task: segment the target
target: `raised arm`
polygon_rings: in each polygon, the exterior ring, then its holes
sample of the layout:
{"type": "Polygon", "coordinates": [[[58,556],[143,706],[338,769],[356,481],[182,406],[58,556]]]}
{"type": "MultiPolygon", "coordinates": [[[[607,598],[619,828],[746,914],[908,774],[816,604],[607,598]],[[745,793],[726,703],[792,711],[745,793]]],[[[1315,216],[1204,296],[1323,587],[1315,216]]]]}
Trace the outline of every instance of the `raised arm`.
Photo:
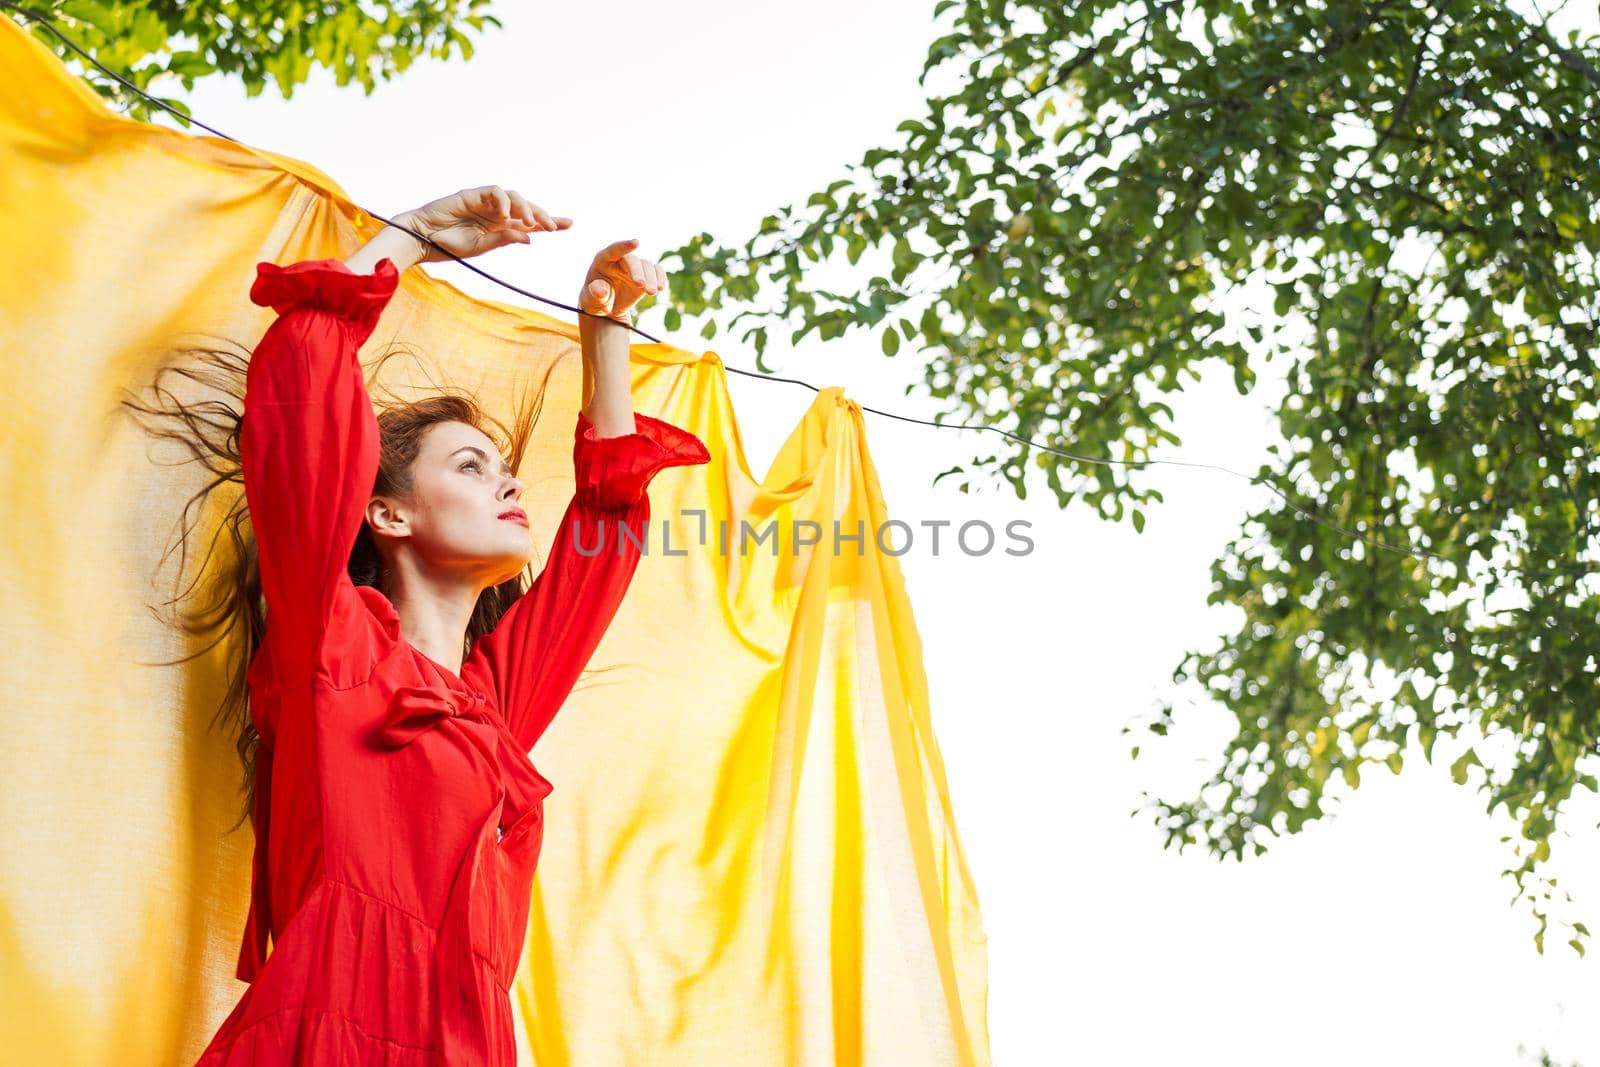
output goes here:
{"type": "Polygon", "coordinates": [[[372,490],[378,463],[378,429],[357,356],[395,290],[407,251],[398,240],[384,241],[371,273],[358,273],[337,259],[308,260],[284,266],[261,262],[250,295],[255,304],[273,307],[279,314],[256,347],[248,367],[240,445],[243,479],[255,535],[268,617],[266,647],[271,649],[275,669],[285,678],[309,677],[315,666],[334,600],[349,582],[345,567],[372,490]]]}
{"type": "MultiPolygon", "coordinates": [[[[380,255],[370,273],[358,273],[336,259],[308,260],[284,266],[261,262],[249,296],[255,304],[273,307],[279,315],[256,346],[247,368],[240,439],[241,466],[267,608],[267,626],[263,647],[274,673],[284,682],[304,681],[313,674],[333,603],[350,584],[345,565],[378,469],[378,430],[356,355],[397,287],[400,266],[380,255]]],[[[262,734],[253,816],[256,833],[251,883],[251,902],[236,964],[236,977],[253,983],[265,959],[272,924],[267,872],[274,724],[261,719],[259,702],[252,710],[262,734]]],[[[406,254],[391,241],[375,242],[377,253],[406,254]]]]}
{"type": "Polygon", "coordinates": [[[596,436],[607,437],[631,434],[635,430],[631,391],[631,365],[629,335],[630,309],[642,296],[655,294],[666,288],[666,271],[660,265],[637,255],[638,240],[629,239],[612,243],[597,253],[591,263],[579,296],[579,328],[583,362],[581,414],[592,423],[596,436]]]}
{"type": "Polygon", "coordinates": [[[478,640],[463,667],[463,676],[476,675],[474,684],[493,689],[510,731],[524,751],[530,750],[561,707],[613,619],[648,544],[650,504],[646,488],[657,472],[668,466],[706,463],[710,454],[697,436],[662,420],[633,412],[627,311],[641,296],[661,291],[667,284],[663,268],[636,255],[637,240],[614,242],[595,256],[580,293],[580,336],[583,360],[583,399],[574,432],[575,493],[560,522],[544,570],[526,594],[502,618],[493,632],[478,640]]]}

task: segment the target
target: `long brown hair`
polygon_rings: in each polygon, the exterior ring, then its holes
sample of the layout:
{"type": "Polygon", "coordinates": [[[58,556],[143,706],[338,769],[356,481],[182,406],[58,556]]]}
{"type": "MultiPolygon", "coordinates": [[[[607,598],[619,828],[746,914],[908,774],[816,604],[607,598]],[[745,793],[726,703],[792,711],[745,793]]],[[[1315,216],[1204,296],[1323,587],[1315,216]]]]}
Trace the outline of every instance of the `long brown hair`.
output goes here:
{"type": "MultiPolygon", "coordinates": [[[[163,565],[175,549],[179,552],[174,595],[161,603],[166,621],[205,643],[197,651],[156,665],[173,666],[204,655],[237,631],[227,662],[228,685],[215,718],[225,722],[244,770],[241,812],[230,833],[252,817],[260,739],[250,715],[246,672],[265,635],[267,620],[256,547],[243,486],[239,444],[249,350],[228,339],[211,338],[214,343],[176,347],[147,385],[150,403],[125,390],[120,404],[150,437],[176,443],[207,471],[207,481],[184,502],[173,541],[160,558],[163,565]],[[227,507],[190,581],[184,586],[191,535],[218,491],[227,507]],[[229,552],[218,563],[217,550],[224,535],[229,552]]],[[[379,403],[380,457],[373,495],[403,495],[412,488],[412,468],[426,430],[437,422],[458,421],[474,426],[495,441],[513,469],[518,469],[542,406],[549,372],[517,398],[510,426],[491,415],[471,393],[442,384],[430,373],[429,395],[405,401],[385,391],[388,401],[379,403]]],[[[465,633],[463,655],[468,654],[477,638],[490,632],[526,589],[532,567],[481,593],[465,633]]],[[[348,560],[348,575],[356,585],[379,586],[380,560],[368,526],[363,522],[348,560]]],[[[419,356],[409,345],[393,344],[364,373],[370,394],[375,392],[382,368],[397,355],[419,356]]]]}

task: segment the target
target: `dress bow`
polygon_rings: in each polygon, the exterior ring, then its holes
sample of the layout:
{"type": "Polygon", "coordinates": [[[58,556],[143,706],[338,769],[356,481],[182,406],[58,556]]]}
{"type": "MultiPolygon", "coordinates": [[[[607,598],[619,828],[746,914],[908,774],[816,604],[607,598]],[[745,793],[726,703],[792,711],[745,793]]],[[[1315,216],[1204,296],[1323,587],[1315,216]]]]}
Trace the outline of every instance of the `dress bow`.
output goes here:
{"type": "Polygon", "coordinates": [[[397,689],[392,695],[379,736],[390,747],[401,747],[448,717],[455,716],[487,722],[486,700],[482,694],[428,686],[408,686],[397,689]]]}

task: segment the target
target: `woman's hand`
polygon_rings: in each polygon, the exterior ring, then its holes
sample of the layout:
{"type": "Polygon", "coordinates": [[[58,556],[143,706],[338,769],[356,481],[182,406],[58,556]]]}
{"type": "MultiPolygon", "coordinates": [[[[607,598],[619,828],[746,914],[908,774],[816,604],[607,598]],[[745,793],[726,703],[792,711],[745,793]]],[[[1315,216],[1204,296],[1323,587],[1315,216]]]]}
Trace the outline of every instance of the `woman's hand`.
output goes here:
{"type": "MultiPolygon", "coordinates": [[[[465,259],[514,243],[530,243],[530,233],[566,229],[572,225],[572,218],[551,215],[516,192],[493,185],[462,190],[396,216],[393,222],[420,234],[457,257],[465,259]]],[[[431,244],[419,242],[422,254],[418,262],[439,262],[450,258],[431,244]]]]}
{"type": "Polygon", "coordinates": [[[634,251],[639,243],[635,238],[614,243],[601,250],[592,262],[579,297],[579,308],[588,314],[610,318],[625,323],[629,321],[628,312],[642,296],[663,291],[667,285],[667,274],[659,264],[639,257],[634,251]]]}

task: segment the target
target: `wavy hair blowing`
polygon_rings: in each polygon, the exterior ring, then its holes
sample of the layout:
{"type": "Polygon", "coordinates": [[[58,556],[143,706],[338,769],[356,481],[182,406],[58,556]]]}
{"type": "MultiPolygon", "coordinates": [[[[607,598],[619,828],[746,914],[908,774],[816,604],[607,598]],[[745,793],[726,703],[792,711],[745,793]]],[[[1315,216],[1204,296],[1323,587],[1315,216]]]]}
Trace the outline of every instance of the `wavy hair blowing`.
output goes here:
{"type": "MultiPolygon", "coordinates": [[[[251,350],[226,339],[219,343],[178,347],[147,384],[148,402],[124,389],[119,406],[153,439],[174,442],[206,470],[208,478],[185,502],[161,564],[178,551],[174,596],[160,602],[169,623],[204,642],[198,650],[154,665],[174,666],[204,655],[234,634],[226,669],[228,685],[212,724],[225,722],[244,771],[241,812],[230,833],[252,817],[260,739],[250,714],[246,672],[263,640],[269,620],[261,585],[257,548],[245,495],[239,445],[246,377],[251,350]],[[186,586],[191,536],[218,493],[224,502],[223,514],[186,586]],[[218,547],[224,536],[229,551],[219,559],[218,547]]],[[[441,422],[458,421],[474,426],[496,442],[513,469],[518,469],[542,407],[550,370],[541,381],[517,397],[510,426],[490,414],[470,392],[443,385],[429,375],[431,395],[405,401],[386,391],[387,402],[377,403],[381,455],[372,495],[404,495],[413,488],[412,469],[427,428],[441,422]]],[[[520,575],[481,592],[468,624],[462,654],[467,655],[478,638],[492,631],[505,612],[528,590],[532,563],[520,575]]],[[[346,566],[353,584],[379,587],[382,573],[380,558],[368,525],[363,520],[346,566]]],[[[364,375],[370,395],[390,358],[416,354],[410,346],[395,343],[384,350],[364,375]]]]}

